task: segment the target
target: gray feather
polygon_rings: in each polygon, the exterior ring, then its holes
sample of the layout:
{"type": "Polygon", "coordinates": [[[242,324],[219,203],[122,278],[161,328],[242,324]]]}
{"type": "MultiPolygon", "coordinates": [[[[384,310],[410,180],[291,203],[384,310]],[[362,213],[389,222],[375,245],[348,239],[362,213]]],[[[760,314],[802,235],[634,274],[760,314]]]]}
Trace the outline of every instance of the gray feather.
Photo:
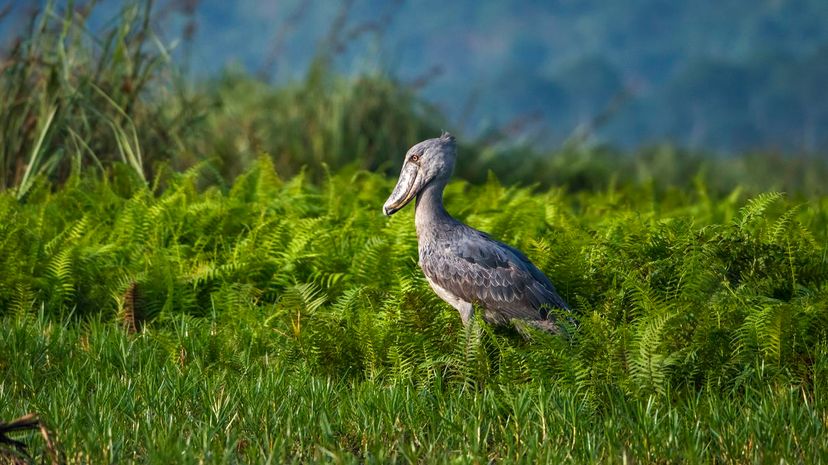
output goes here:
{"type": "Polygon", "coordinates": [[[515,249],[492,239],[480,232],[457,222],[443,227],[442,233],[428,235],[422,248],[420,260],[423,271],[429,279],[463,300],[482,306],[499,321],[507,321],[512,319],[543,320],[547,315],[547,307],[569,309],[545,275],[521,253],[515,249]]]}

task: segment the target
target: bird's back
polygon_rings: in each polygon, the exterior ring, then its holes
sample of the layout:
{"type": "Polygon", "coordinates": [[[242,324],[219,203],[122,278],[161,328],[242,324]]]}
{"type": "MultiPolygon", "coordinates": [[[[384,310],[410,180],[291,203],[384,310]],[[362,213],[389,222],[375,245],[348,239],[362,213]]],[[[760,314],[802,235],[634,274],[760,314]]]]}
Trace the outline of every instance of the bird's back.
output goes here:
{"type": "Polygon", "coordinates": [[[490,238],[485,234],[456,221],[450,227],[443,227],[431,234],[427,232],[420,236],[420,265],[430,281],[462,300],[480,305],[485,309],[485,319],[492,323],[506,323],[514,319],[546,322],[549,308],[569,309],[567,305],[557,293],[549,279],[519,250],[490,238]]]}

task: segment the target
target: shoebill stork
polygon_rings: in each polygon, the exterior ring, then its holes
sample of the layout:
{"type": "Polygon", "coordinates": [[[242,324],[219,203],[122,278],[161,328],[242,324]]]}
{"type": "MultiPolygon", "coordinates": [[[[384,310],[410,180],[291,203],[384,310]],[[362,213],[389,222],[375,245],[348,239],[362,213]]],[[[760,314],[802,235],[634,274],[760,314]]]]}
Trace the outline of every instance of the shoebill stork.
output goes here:
{"type": "Polygon", "coordinates": [[[549,279],[520,251],[493,239],[453,218],[443,207],[443,191],[452,174],[456,156],[455,138],[447,132],[440,137],[423,141],[410,148],[406,154],[398,182],[383,208],[385,215],[392,215],[416,198],[415,209],[415,225],[418,239],[419,265],[435,293],[459,312],[464,325],[468,325],[473,315],[475,305],[483,309],[484,320],[491,324],[507,324],[514,320],[522,320],[531,325],[550,332],[559,332],[559,328],[549,310],[556,308],[568,310],[568,306],[558,294],[549,279]]]}

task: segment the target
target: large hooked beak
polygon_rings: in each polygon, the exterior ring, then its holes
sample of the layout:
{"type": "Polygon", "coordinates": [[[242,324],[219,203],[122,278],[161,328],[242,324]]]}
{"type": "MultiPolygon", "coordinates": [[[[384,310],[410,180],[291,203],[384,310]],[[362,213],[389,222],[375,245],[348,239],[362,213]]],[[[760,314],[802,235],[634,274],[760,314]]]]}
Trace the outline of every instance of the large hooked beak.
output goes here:
{"type": "Polygon", "coordinates": [[[389,216],[401,209],[411,201],[416,195],[420,189],[420,180],[418,176],[419,167],[415,163],[407,162],[403,167],[397,184],[390,196],[385,203],[383,207],[383,211],[385,215],[389,216]]]}

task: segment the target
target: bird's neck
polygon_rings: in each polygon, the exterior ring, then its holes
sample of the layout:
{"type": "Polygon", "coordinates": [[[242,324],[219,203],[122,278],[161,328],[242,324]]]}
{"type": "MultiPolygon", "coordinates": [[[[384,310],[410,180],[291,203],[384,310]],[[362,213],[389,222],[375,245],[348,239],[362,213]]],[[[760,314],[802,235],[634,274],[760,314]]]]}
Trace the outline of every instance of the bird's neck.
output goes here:
{"type": "Polygon", "coordinates": [[[422,189],[417,195],[415,207],[415,225],[419,236],[424,232],[438,225],[445,223],[454,221],[445,209],[443,205],[443,190],[447,182],[440,180],[434,180],[422,189]]]}

